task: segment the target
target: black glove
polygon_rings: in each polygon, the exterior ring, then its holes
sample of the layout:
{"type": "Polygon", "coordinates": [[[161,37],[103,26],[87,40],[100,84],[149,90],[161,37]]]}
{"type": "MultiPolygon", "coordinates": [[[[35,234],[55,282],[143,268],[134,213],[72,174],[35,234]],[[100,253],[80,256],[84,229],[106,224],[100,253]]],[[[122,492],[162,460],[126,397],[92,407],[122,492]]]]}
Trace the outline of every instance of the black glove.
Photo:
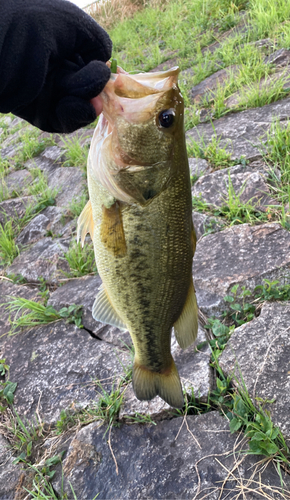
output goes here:
{"type": "Polygon", "coordinates": [[[0,0],[0,112],[5,113],[11,112],[43,130],[50,132],[71,132],[94,121],[96,117],[95,109],[89,101],[100,93],[110,77],[110,70],[104,63],[110,58],[112,45],[108,35],[90,16],[73,4],[65,0],[0,0]]]}

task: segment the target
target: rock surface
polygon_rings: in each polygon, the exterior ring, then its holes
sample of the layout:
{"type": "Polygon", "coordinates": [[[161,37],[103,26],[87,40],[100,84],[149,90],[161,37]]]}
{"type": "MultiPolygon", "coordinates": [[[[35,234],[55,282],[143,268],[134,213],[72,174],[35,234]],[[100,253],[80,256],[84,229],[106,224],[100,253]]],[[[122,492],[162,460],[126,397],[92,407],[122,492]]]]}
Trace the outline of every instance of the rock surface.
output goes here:
{"type": "Polygon", "coordinates": [[[252,226],[245,224],[228,228],[220,232],[207,235],[198,242],[193,261],[193,279],[196,291],[198,305],[204,314],[211,315],[219,314],[230,306],[223,300],[233,285],[238,284],[252,291],[264,279],[274,280],[280,278],[290,267],[290,233],[282,228],[278,223],[272,224],[263,224],[259,226],[252,226]]]}
{"type": "Polygon", "coordinates": [[[64,254],[68,251],[69,245],[69,241],[64,239],[53,239],[49,237],[44,237],[30,248],[24,251],[14,260],[12,265],[7,269],[7,273],[20,274],[30,281],[36,282],[41,276],[49,283],[56,283],[64,275],[61,271],[69,272],[69,267],[67,262],[64,258],[64,254]]]}
{"type": "Polygon", "coordinates": [[[21,485],[21,478],[23,475],[22,467],[21,464],[13,464],[14,458],[11,449],[7,440],[0,434],[0,500],[16,500],[21,497],[15,496],[15,492],[18,490],[21,485]]]}
{"type": "Polygon", "coordinates": [[[32,419],[37,409],[45,423],[56,422],[62,409],[84,407],[96,402],[102,392],[98,384],[102,385],[103,389],[110,392],[117,381],[123,373],[123,366],[127,366],[130,362],[128,351],[116,349],[104,342],[92,338],[86,330],[77,328],[74,324],[66,324],[63,320],[40,327],[35,328],[6,339],[2,355],[9,361],[10,369],[10,379],[18,384],[15,394],[14,405],[18,413],[32,419]]]}
{"type": "Polygon", "coordinates": [[[219,119],[214,121],[214,129],[211,123],[201,124],[190,130],[186,134],[188,139],[192,138],[199,143],[202,139],[207,144],[215,137],[220,140],[219,145],[220,149],[225,147],[228,152],[232,153],[232,159],[238,159],[243,156],[250,161],[262,156],[262,144],[266,141],[267,133],[275,119],[279,119],[282,122],[290,118],[290,97],[274,103],[258,108],[251,109],[235,114],[229,114],[219,119]]]}
{"type": "Polygon", "coordinates": [[[272,205],[277,203],[270,196],[269,188],[266,183],[263,175],[259,172],[254,170],[250,167],[245,167],[241,165],[231,167],[216,171],[204,176],[197,180],[192,189],[192,196],[201,199],[208,204],[216,207],[220,207],[229,204],[229,198],[239,201],[244,204],[250,203],[250,205],[260,210],[265,210],[267,206],[272,205]]]}
{"type": "Polygon", "coordinates": [[[221,218],[211,216],[201,213],[193,211],[192,215],[193,223],[195,230],[197,241],[205,234],[216,232],[222,230],[225,224],[221,218]]]}
{"type": "Polygon", "coordinates": [[[289,420],[290,408],[290,368],[289,364],[290,354],[290,303],[267,303],[263,306],[259,317],[235,330],[227,346],[220,359],[220,366],[227,376],[236,375],[232,380],[234,385],[242,378],[253,401],[258,397],[273,403],[262,406],[270,412],[273,423],[279,427],[285,437],[290,441],[290,424],[289,420]]]}
{"type": "Polygon", "coordinates": [[[128,332],[121,331],[117,328],[94,320],[92,316],[92,309],[96,296],[101,285],[101,278],[98,276],[87,276],[78,279],[68,280],[63,286],[52,293],[49,299],[48,304],[59,310],[62,307],[67,307],[72,304],[83,305],[82,325],[99,339],[119,347],[124,347],[125,344],[129,346],[132,344],[131,338],[128,332]]]}
{"type": "Polygon", "coordinates": [[[54,170],[49,176],[48,180],[48,184],[50,188],[59,190],[56,199],[56,205],[68,207],[70,204],[81,196],[84,191],[85,193],[86,183],[84,177],[82,173],[78,168],[74,167],[59,167],[54,170]]]}
{"type": "MultiPolygon", "coordinates": [[[[266,470],[260,474],[253,467],[258,457],[240,455],[240,449],[246,445],[238,441],[236,436],[229,433],[227,421],[215,411],[204,415],[186,417],[186,425],[183,418],[177,418],[167,421],[158,422],[158,425],[124,425],[120,428],[112,428],[110,437],[111,451],[107,443],[108,437],[104,437],[105,428],[98,423],[94,423],[81,430],[70,444],[67,456],[63,463],[64,491],[70,494],[69,480],[77,497],[83,500],[91,500],[97,492],[102,499],[142,499],[146,498],[163,499],[193,499],[200,500],[206,496],[212,500],[236,498],[243,485],[244,493],[249,492],[249,499],[255,499],[266,493],[270,485],[276,491],[271,498],[282,499],[279,478],[272,463],[268,463],[266,470]],[[117,473],[112,451],[119,469],[117,473]]],[[[60,492],[62,480],[60,472],[54,482],[55,491],[60,492]]],[[[290,487],[289,477],[284,476],[286,490],[290,487]]]]}

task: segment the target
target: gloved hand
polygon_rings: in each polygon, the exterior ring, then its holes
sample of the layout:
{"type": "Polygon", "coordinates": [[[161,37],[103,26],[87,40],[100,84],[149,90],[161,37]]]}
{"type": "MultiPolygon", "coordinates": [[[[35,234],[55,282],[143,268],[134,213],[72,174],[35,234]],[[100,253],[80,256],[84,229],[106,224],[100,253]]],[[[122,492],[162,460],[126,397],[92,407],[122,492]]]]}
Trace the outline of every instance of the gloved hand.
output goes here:
{"type": "Polygon", "coordinates": [[[0,112],[5,113],[11,112],[43,130],[50,132],[71,132],[94,121],[96,113],[90,100],[101,92],[110,77],[110,69],[104,64],[111,56],[112,43],[108,35],[94,20],[75,5],[65,0],[0,0],[0,112]]]}

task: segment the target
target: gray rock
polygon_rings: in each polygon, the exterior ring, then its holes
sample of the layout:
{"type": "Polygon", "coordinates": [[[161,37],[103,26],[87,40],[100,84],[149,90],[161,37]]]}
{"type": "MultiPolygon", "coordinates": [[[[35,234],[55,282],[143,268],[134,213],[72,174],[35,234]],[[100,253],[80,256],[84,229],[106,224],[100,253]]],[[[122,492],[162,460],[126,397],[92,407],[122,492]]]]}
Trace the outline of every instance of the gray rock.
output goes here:
{"type": "Polygon", "coordinates": [[[277,204],[270,196],[269,188],[265,182],[263,177],[260,172],[254,170],[250,167],[245,167],[241,165],[237,165],[229,168],[216,171],[204,176],[197,180],[192,189],[192,196],[201,199],[205,202],[216,207],[221,207],[228,204],[229,196],[238,198],[240,202],[245,204],[249,203],[256,208],[264,211],[268,205],[277,204]]]}
{"type": "Polygon", "coordinates": [[[9,198],[17,192],[18,197],[24,190],[27,185],[32,182],[33,179],[29,171],[25,170],[18,170],[10,173],[1,180],[2,187],[4,194],[5,198],[9,198]]]}
{"type": "Polygon", "coordinates": [[[11,329],[11,325],[9,319],[10,314],[7,308],[7,303],[10,297],[21,297],[30,300],[37,300],[38,290],[39,289],[35,288],[29,287],[25,285],[19,285],[15,284],[8,279],[4,277],[0,277],[0,329],[1,335],[0,340],[2,345],[5,340],[5,335],[8,334],[11,329]]]}
{"type": "Polygon", "coordinates": [[[57,309],[63,307],[67,307],[72,304],[83,305],[83,310],[82,323],[85,328],[96,336],[97,338],[120,347],[124,347],[124,343],[129,346],[132,344],[131,338],[128,332],[121,331],[117,328],[94,320],[92,316],[92,307],[99,288],[102,282],[100,276],[85,276],[85,277],[67,281],[64,285],[51,294],[48,303],[57,309]]]}
{"type": "Polygon", "coordinates": [[[28,244],[34,243],[46,235],[47,227],[49,223],[49,219],[45,216],[41,214],[36,215],[32,220],[24,229],[19,235],[16,240],[17,244],[23,245],[28,244]]]}
{"type": "Polygon", "coordinates": [[[189,164],[190,174],[193,177],[199,177],[206,174],[210,172],[210,167],[208,163],[205,159],[197,158],[189,158],[188,160],[189,164]]]}
{"type": "Polygon", "coordinates": [[[215,97],[217,89],[226,85],[231,81],[233,77],[239,73],[239,66],[234,65],[225,69],[221,69],[208,77],[198,84],[193,87],[190,92],[190,96],[192,103],[199,104],[205,101],[207,102],[211,100],[215,97]]]}
{"type": "MultiPolygon", "coordinates": [[[[111,452],[108,443],[108,433],[104,437],[105,427],[96,422],[82,429],[71,443],[63,467],[64,492],[70,495],[70,482],[77,497],[83,500],[91,500],[97,492],[101,499],[191,499],[201,500],[206,497],[212,500],[237,498],[242,488],[244,493],[249,492],[248,499],[259,499],[271,485],[274,498],[282,500],[279,477],[272,462],[268,464],[267,469],[260,473],[252,468],[259,457],[240,455],[240,449],[245,447],[237,437],[229,433],[227,421],[216,412],[213,412],[198,416],[187,416],[186,423],[182,417],[160,422],[156,425],[124,425],[119,428],[113,427],[110,436],[111,452]],[[118,473],[112,454],[113,452],[118,468],[118,473]]],[[[54,488],[60,494],[62,482],[61,471],[53,481],[54,488]]],[[[289,486],[289,477],[283,471],[283,478],[285,482],[285,491],[289,486]]]]}
{"type": "Polygon", "coordinates": [[[21,274],[29,281],[37,281],[41,276],[49,283],[56,283],[60,277],[63,277],[61,270],[69,272],[69,266],[67,262],[64,258],[64,254],[68,251],[69,243],[66,239],[54,239],[47,237],[39,241],[30,248],[24,251],[16,258],[11,266],[7,270],[8,273],[21,274]]]}
{"type": "Polygon", "coordinates": [[[209,365],[210,361],[211,352],[208,344],[203,345],[207,340],[205,331],[199,324],[198,335],[196,341],[193,345],[184,350],[180,348],[175,338],[173,337],[171,349],[173,357],[177,366],[183,387],[189,397],[194,396],[195,400],[198,401],[207,402],[210,392],[213,388],[213,377],[212,370],[209,365]],[[200,345],[197,351],[195,347],[200,345]]]}
{"type": "Polygon", "coordinates": [[[49,146],[51,147],[47,147],[42,153],[41,155],[44,159],[45,158],[52,160],[54,162],[58,162],[62,159],[63,153],[60,147],[56,146],[49,146]]]}
{"type": "Polygon", "coordinates": [[[70,219],[67,215],[67,211],[60,207],[49,206],[31,220],[21,232],[17,238],[17,243],[22,245],[34,243],[39,240],[50,232],[49,234],[56,235],[59,237],[66,237],[71,235],[74,227],[76,227],[69,224],[70,219]]]}
{"type": "Polygon", "coordinates": [[[271,404],[263,404],[263,408],[269,411],[274,424],[278,426],[286,438],[290,439],[290,424],[289,420],[290,408],[290,374],[289,370],[290,348],[290,303],[266,303],[262,308],[260,316],[252,321],[236,329],[233,333],[226,348],[219,359],[220,365],[226,376],[236,374],[232,380],[234,386],[241,382],[241,374],[254,404],[256,396],[265,400],[274,400],[271,404]]]}
{"type": "Polygon", "coordinates": [[[264,59],[264,63],[269,64],[274,64],[275,66],[284,67],[289,65],[290,63],[290,50],[288,50],[283,48],[274,52],[268,56],[264,59]]]}
{"type": "Polygon", "coordinates": [[[2,158],[5,159],[11,159],[17,155],[22,148],[22,144],[20,143],[15,143],[17,144],[12,144],[4,148],[3,146],[0,152],[2,158]]]}
{"type": "Polygon", "coordinates": [[[12,463],[16,457],[14,456],[7,440],[0,433],[0,500],[16,500],[17,498],[16,493],[22,483],[23,472],[21,463],[15,464],[12,463]]]}
{"type": "Polygon", "coordinates": [[[9,220],[13,219],[17,220],[23,217],[28,206],[32,206],[35,202],[35,196],[27,196],[25,197],[15,198],[4,201],[0,203],[0,224],[5,224],[9,220]]]}
{"type": "Polygon", "coordinates": [[[233,285],[238,284],[245,287],[251,291],[265,279],[279,279],[290,267],[290,233],[276,223],[253,226],[246,224],[234,226],[217,233],[208,235],[198,241],[193,261],[193,279],[196,290],[198,306],[204,314],[209,316],[219,314],[224,310],[228,309],[228,304],[223,299],[233,285]]]}
{"type": "Polygon", "coordinates": [[[211,216],[203,213],[193,211],[192,214],[193,223],[195,230],[197,242],[204,234],[214,233],[223,229],[225,225],[224,221],[220,218],[211,216]]]}
{"type": "Polygon", "coordinates": [[[110,392],[118,379],[123,373],[123,367],[130,363],[129,351],[119,350],[102,341],[93,338],[84,330],[61,321],[30,330],[9,338],[5,342],[3,355],[10,368],[10,380],[18,383],[14,399],[14,405],[19,415],[32,419],[39,404],[39,412],[44,422],[49,423],[56,422],[62,409],[70,408],[85,407],[97,401],[102,393],[98,383],[102,385],[103,389],[110,392]]]}
{"type": "Polygon", "coordinates": [[[74,167],[60,167],[56,169],[49,175],[48,182],[49,187],[53,189],[55,188],[59,190],[56,199],[56,205],[68,207],[70,203],[71,203],[80,197],[85,191],[86,187],[86,183],[84,177],[82,173],[78,168],[74,167]]]}
{"type": "Polygon", "coordinates": [[[29,160],[25,163],[25,167],[29,169],[33,169],[37,168],[44,172],[48,175],[52,175],[56,168],[60,166],[63,160],[63,153],[61,149],[57,146],[51,146],[47,148],[38,156],[29,160]]]}
{"type": "Polygon", "coordinates": [[[272,123],[278,118],[282,123],[290,117],[290,98],[287,98],[260,108],[251,109],[235,114],[229,114],[215,121],[214,126],[210,123],[200,124],[186,133],[187,139],[193,139],[199,143],[203,137],[206,146],[214,137],[220,139],[219,147],[224,148],[231,153],[233,159],[238,159],[242,156],[249,160],[253,160],[262,156],[262,143],[266,141],[267,137],[267,132],[270,128],[272,123]]]}

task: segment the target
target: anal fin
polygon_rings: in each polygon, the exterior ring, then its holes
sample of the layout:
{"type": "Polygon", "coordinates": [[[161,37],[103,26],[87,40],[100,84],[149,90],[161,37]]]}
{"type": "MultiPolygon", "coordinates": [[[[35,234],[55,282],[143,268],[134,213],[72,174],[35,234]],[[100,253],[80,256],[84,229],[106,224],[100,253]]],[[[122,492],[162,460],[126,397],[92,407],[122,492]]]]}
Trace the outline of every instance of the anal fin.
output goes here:
{"type": "Polygon", "coordinates": [[[122,329],[127,330],[127,327],[113,307],[108,298],[105,288],[102,286],[100,289],[98,294],[93,305],[92,314],[93,318],[97,321],[100,321],[104,323],[109,324],[118,328],[122,329]]]}
{"type": "Polygon", "coordinates": [[[77,241],[81,240],[82,247],[84,245],[84,241],[87,233],[90,233],[91,239],[93,239],[94,229],[94,223],[93,219],[91,201],[89,200],[82,211],[78,219],[77,230],[77,241]]]}
{"type": "Polygon", "coordinates": [[[194,288],[193,283],[191,278],[191,281],[186,301],[181,314],[178,319],[174,324],[174,330],[175,336],[180,347],[184,349],[191,345],[196,339],[198,330],[198,310],[194,288]]]}
{"type": "Polygon", "coordinates": [[[103,207],[101,229],[101,240],[104,245],[109,252],[113,253],[116,257],[121,257],[125,256],[127,251],[124,231],[123,226],[120,204],[117,200],[110,208],[103,207]]]}

